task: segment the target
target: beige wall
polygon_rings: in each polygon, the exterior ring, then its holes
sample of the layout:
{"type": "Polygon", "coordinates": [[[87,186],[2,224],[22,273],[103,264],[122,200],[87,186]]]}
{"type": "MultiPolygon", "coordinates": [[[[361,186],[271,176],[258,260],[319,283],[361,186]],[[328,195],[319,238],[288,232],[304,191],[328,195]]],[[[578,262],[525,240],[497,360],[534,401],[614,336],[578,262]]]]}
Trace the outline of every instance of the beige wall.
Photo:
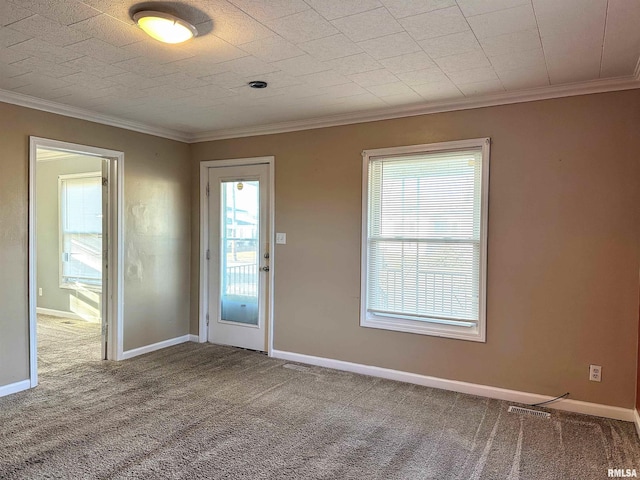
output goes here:
{"type": "Polygon", "coordinates": [[[476,383],[550,395],[570,392],[573,399],[626,407],[634,405],[638,327],[638,281],[640,233],[640,134],[640,90],[463,111],[276,135],[211,142],[189,146],[177,142],[0,103],[0,386],[28,378],[27,257],[28,135],[125,151],[125,351],[188,333],[191,301],[191,333],[197,333],[198,225],[198,163],[203,160],[270,155],[276,156],[276,230],[287,233],[288,245],[278,245],[276,259],[275,348],[476,383]],[[481,137],[493,138],[490,188],[487,344],[483,344],[359,327],[361,151],[365,149],[481,137]],[[603,365],[603,383],[586,380],[589,362],[603,365]]]}
{"type": "Polygon", "coordinates": [[[190,190],[191,180],[188,167],[190,147],[182,143],[66,117],[0,103],[0,273],[0,386],[28,379],[27,245],[28,171],[28,148],[30,135],[123,151],[125,155],[125,221],[124,350],[130,349],[187,334],[189,327],[190,190]]]}
{"type": "Polygon", "coordinates": [[[192,300],[191,333],[197,333],[198,227],[198,162],[205,160],[274,155],[276,159],[276,231],[287,233],[287,245],[277,245],[275,264],[275,348],[456,380],[554,396],[569,391],[573,399],[631,408],[634,404],[638,329],[638,281],[640,226],[640,90],[636,90],[479,109],[275,135],[208,142],[192,146],[193,215],[192,300]],[[492,137],[490,182],[487,338],[486,344],[359,327],[361,212],[361,150],[482,137],[492,137]],[[589,363],[603,365],[603,383],[587,381],[589,363]]]}
{"type": "Polygon", "coordinates": [[[84,315],[99,316],[101,292],[86,292],[72,288],[60,288],[60,264],[59,191],[58,178],[61,175],[96,172],[101,172],[102,160],[96,157],[74,155],[66,158],[38,162],[36,170],[37,250],[37,287],[42,289],[42,296],[37,296],[37,307],[67,312],[75,311],[84,315]]]}

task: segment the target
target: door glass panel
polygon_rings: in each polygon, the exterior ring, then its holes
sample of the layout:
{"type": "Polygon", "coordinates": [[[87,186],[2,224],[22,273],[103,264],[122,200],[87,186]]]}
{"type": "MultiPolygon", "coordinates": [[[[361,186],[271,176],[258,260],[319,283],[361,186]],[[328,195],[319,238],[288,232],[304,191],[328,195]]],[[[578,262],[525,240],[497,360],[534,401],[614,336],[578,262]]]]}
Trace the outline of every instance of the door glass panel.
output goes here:
{"type": "Polygon", "coordinates": [[[221,283],[221,320],[252,325],[258,325],[259,247],[259,181],[223,181],[221,185],[221,283]]]}

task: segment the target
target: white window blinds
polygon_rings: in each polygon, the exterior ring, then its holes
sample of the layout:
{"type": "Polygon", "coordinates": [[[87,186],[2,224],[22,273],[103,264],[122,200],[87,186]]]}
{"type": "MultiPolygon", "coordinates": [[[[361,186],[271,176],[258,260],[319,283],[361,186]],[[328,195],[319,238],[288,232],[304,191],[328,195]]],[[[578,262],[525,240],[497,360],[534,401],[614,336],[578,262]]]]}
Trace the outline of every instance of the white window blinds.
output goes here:
{"type": "Polygon", "coordinates": [[[481,220],[483,155],[480,147],[454,151],[442,151],[370,157],[368,173],[368,199],[366,251],[366,314],[465,328],[477,328],[480,317],[481,220]]]}
{"type": "Polygon", "coordinates": [[[79,176],[75,175],[60,176],[59,183],[60,189],[61,251],[61,285],[67,285],[83,284],[89,286],[100,286],[102,274],[102,196],[101,177],[100,173],[79,176]]]}

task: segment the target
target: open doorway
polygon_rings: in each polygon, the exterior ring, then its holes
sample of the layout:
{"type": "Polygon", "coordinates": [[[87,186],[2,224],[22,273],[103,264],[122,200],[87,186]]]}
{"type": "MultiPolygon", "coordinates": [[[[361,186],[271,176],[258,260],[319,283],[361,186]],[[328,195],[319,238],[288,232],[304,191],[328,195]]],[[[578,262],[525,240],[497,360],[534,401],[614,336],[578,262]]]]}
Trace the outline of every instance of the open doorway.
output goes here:
{"type": "Polygon", "coordinates": [[[121,263],[121,194],[123,153],[32,137],[30,157],[29,280],[30,310],[31,386],[37,385],[38,372],[55,375],[58,371],[65,371],[82,362],[122,358],[120,287],[121,263]]]}
{"type": "Polygon", "coordinates": [[[36,211],[37,251],[36,280],[38,291],[36,300],[38,355],[41,372],[66,368],[78,362],[104,359],[106,349],[105,340],[102,335],[103,237],[104,207],[109,207],[103,200],[102,170],[104,159],[97,157],[39,147],[36,152],[36,211]]]}

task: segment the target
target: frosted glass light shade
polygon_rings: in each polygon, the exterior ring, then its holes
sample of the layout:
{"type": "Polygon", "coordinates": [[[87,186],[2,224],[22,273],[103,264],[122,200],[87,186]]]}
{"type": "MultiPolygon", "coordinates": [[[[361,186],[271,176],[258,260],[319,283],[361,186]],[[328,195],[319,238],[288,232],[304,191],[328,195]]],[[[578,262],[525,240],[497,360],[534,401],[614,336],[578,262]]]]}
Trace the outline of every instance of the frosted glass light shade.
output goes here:
{"type": "Polygon", "coordinates": [[[153,38],[162,42],[173,44],[181,43],[190,39],[197,35],[197,31],[194,26],[183,20],[172,15],[161,12],[149,11],[142,11],[133,15],[133,19],[143,31],[153,38]]]}

